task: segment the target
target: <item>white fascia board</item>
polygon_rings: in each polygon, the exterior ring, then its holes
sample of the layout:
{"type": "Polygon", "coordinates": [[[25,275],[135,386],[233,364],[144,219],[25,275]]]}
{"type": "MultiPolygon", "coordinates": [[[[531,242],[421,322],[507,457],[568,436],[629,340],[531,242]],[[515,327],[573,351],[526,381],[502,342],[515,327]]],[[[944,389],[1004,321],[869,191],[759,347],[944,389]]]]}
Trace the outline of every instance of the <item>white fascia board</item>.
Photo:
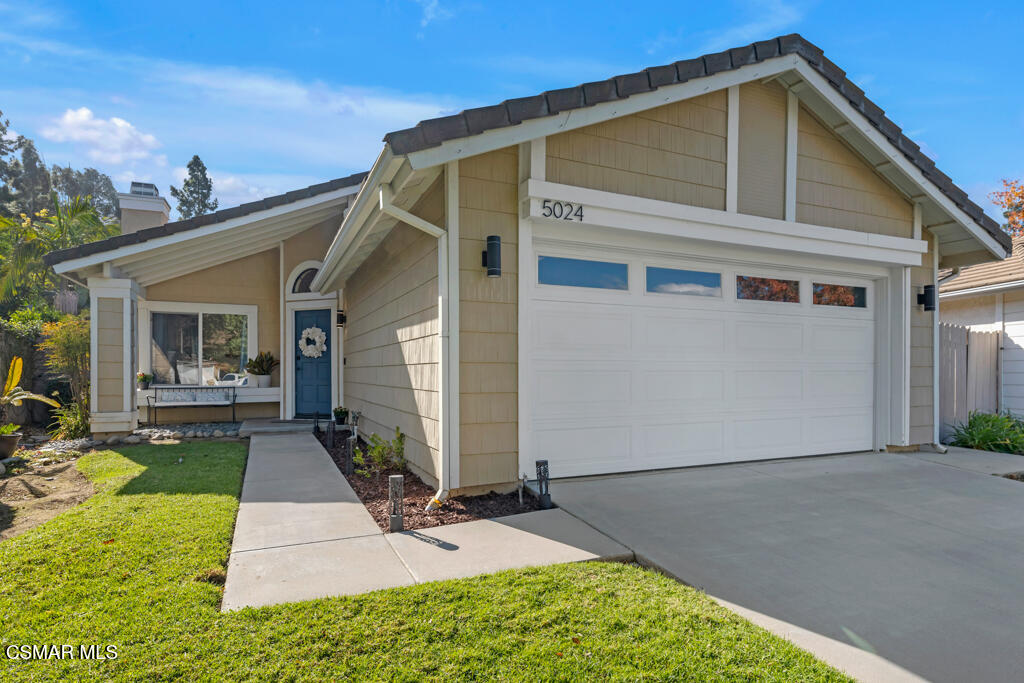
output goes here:
{"type": "Polygon", "coordinates": [[[857,259],[894,264],[920,266],[928,245],[924,241],[800,223],[703,208],[530,179],[521,183],[520,196],[528,199],[528,215],[533,221],[554,225],[576,224],[576,221],[543,217],[542,202],[546,199],[572,202],[583,206],[583,224],[694,239],[857,259]]]}
{"type": "Polygon", "coordinates": [[[388,146],[385,146],[369,172],[332,241],[323,259],[323,266],[311,283],[311,291],[317,291],[323,294],[327,292],[327,286],[344,264],[345,259],[350,246],[359,233],[363,231],[369,215],[377,208],[379,198],[378,189],[382,183],[389,182],[393,178],[404,159],[395,159],[388,146]]]}
{"type": "Polygon", "coordinates": [[[844,118],[855,129],[874,146],[876,150],[916,184],[928,198],[932,200],[964,229],[973,236],[991,253],[999,259],[1006,258],[1010,253],[949,198],[944,194],[924,175],[922,171],[899,150],[839,93],[830,85],[824,77],[801,59],[796,66],[796,70],[815,91],[835,108],[844,118]]]}
{"type": "Polygon", "coordinates": [[[996,293],[1024,287],[1024,280],[1016,280],[1007,282],[981,286],[946,292],[940,292],[939,296],[940,300],[951,299],[969,296],[996,293]]]}
{"type": "Polygon", "coordinates": [[[336,202],[356,193],[360,186],[354,185],[279,206],[190,230],[134,244],[55,264],[53,269],[58,273],[71,272],[134,254],[207,236],[234,229],[319,205],[336,202]]]}
{"type": "Polygon", "coordinates": [[[632,114],[695,97],[751,81],[772,77],[793,69],[804,60],[796,55],[785,55],[710,76],[696,78],[681,84],[662,86],[651,92],[632,95],[627,98],[598,104],[483,132],[479,134],[447,141],[438,146],[410,153],[408,158],[413,169],[417,170],[480,154],[570,130],[576,129],[618,117],[632,114]]]}

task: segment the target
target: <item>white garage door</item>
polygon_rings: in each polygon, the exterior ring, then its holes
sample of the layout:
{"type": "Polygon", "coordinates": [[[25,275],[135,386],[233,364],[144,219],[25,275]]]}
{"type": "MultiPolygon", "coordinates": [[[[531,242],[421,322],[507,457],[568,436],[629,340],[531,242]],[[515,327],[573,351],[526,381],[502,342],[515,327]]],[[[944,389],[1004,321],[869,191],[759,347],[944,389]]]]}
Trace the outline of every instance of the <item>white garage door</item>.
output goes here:
{"type": "Polygon", "coordinates": [[[873,447],[875,350],[873,281],[834,273],[721,262],[656,259],[613,252],[581,252],[537,245],[530,321],[527,376],[530,382],[530,459],[547,458],[555,477],[865,450],[873,447]]]}

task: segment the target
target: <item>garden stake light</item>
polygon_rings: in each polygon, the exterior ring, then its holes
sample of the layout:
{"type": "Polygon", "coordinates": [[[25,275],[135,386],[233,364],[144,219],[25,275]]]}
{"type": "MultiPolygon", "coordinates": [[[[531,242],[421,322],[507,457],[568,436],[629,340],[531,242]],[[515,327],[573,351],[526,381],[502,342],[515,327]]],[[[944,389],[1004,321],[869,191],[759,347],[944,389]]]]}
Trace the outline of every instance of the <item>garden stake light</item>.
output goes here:
{"type": "Polygon", "coordinates": [[[391,532],[398,532],[403,530],[404,498],[404,475],[389,475],[389,509],[390,513],[389,518],[390,521],[389,528],[391,532]]]}
{"type": "Polygon", "coordinates": [[[548,509],[552,506],[549,488],[549,466],[547,460],[537,460],[536,467],[538,486],[538,491],[540,503],[543,509],[548,509]]]}

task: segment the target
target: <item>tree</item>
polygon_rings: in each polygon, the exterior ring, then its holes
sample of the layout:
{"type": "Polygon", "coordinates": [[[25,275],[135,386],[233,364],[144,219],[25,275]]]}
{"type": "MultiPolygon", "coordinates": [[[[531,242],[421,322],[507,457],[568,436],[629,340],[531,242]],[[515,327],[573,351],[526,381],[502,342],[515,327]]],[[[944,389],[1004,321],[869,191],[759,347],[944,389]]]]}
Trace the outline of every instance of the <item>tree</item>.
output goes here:
{"type": "Polygon", "coordinates": [[[218,206],[218,201],[211,198],[213,187],[205,165],[198,155],[194,155],[187,166],[188,174],[180,190],[171,185],[170,193],[178,202],[177,209],[182,219],[187,219],[204,215],[216,210],[218,206]]]}
{"type": "Polygon", "coordinates": [[[58,195],[62,201],[67,201],[76,196],[89,197],[93,206],[101,217],[108,220],[116,220],[119,215],[119,203],[116,190],[110,177],[93,168],[87,168],[82,171],[73,168],[54,165],[50,170],[52,188],[58,195]]]}
{"type": "Polygon", "coordinates": [[[1004,187],[1002,191],[993,192],[990,196],[995,203],[1004,209],[1003,214],[1007,221],[1003,228],[1006,232],[1015,237],[1024,235],[1024,181],[1012,181],[1004,179],[1002,182],[1004,187]]]}
{"type": "Polygon", "coordinates": [[[62,202],[54,192],[50,198],[52,209],[42,209],[34,215],[23,214],[18,218],[0,217],[0,307],[7,310],[43,304],[49,293],[56,291],[62,282],[52,269],[43,264],[43,256],[50,251],[67,248],[111,236],[118,232],[117,225],[104,224],[87,197],[76,197],[62,202]]]}
{"type": "Polygon", "coordinates": [[[49,170],[38,153],[32,140],[19,136],[17,142],[21,155],[20,160],[13,158],[5,164],[2,180],[12,195],[4,208],[9,215],[17,215],[22,213],[33,215],[49,205],[50,182],[49,170]]]}

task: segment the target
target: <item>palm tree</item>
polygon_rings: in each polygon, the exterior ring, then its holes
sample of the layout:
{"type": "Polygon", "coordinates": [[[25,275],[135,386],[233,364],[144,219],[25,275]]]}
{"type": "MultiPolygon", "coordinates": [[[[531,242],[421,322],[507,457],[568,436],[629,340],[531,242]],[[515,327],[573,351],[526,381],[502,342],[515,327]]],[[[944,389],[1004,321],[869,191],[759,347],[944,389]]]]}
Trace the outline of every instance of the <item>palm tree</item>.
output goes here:
{"type": "Polygon", "coordinates": [[[0,291],[0,301],[9,302],[16,297],[22,302],[30,302],[59,287],[59,280],[54,271],[43,263],[43,257],[49,252],[74,246],[112,236],[118,232],[118,225],[104,223],[91,204],[91,198],[78,196],[61,201],[55,193],[51,193],[52,211],[45,209],[32,216],[23,214],[18,218],[0,217],[0,291]]]}

